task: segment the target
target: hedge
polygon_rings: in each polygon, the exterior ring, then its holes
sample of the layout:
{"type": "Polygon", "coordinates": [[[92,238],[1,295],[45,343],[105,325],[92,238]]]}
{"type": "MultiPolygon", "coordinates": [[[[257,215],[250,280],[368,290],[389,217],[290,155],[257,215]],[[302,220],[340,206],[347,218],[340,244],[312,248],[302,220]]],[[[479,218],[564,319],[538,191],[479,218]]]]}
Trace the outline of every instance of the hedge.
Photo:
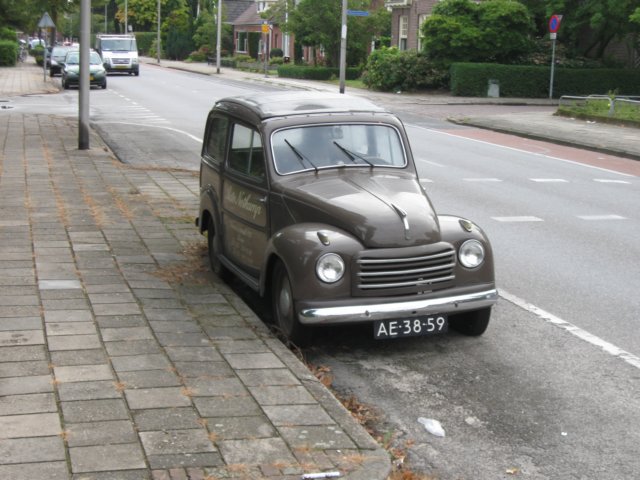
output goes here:
{"type": "MultiPolygon", "coordinates": [[[[340,73],[339,68],[335,67],[317,67],[283,64],[278,66],[277,70],[279,78],[280,77],[315,80],[329,80],[333,78],[338,78],[340,73]]],[[[345,73],[345,78],[348,80],[355,80],[361,77],[361,69],[354,67],[347,67],[345,73]]]]}
{"type": "MultiPolygon", "coordinates": [[[[453,63],[450,69],[450,90],[453,95],[462,96],[478,96],[483,97],[487,95],[489,80],[498,80],[500,88],[500,97],[545,98],[549,97],[550,67],[467,63],[453,63]]],[[[620,95],[640,95],[640,69],[580,69],[556,68],[554,74],[554,82],[553,93],[555,98],[565,95],[607,94],[612,91],[620,95]]]]}
{"type": "Polygon", "coordinates": [[[18,52],[18,46],[16,41],[0,40],[0,66],[14,66],[16,63],[18,52]]]}
{"type": "Polygon", "coordinates": [[[150,52],[153,44],[157,39],[157,32],[136,32],[135,34],[137,46],[140,55],[146,56],[150,56],[150,52]]]}

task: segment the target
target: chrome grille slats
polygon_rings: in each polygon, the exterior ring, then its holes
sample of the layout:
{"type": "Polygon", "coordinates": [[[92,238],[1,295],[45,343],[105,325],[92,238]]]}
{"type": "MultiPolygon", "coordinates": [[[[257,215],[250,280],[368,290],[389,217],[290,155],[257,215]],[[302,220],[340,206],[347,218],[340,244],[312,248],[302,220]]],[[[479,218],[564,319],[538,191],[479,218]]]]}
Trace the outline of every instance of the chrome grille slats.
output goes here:
{"type": "Polygon", "coordinates": [[[430,246],[393,249],[362,251],[354,261],[354,294],[363,295],[396,295],[409,294],[427,291],[446,286],[455,280],[456,254],[451,245],[441,243],[430,246]]]}

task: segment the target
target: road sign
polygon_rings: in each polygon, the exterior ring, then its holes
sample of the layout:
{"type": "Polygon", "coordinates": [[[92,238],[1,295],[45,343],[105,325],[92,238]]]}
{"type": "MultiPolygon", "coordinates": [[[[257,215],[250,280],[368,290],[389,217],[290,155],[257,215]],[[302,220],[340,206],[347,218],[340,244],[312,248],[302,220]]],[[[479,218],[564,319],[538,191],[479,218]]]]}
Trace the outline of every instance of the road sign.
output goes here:
{"type": "Polygon", "coordinates": [[[557,33],[558,29],[559,29],[562,18],[562,15],[554,15],[556,14],[552,15],[549,21],[549,29],[550,33],[557,33]]]}
{"type": "Polygon", "coordinates": [[[263,23],[261,29],[262,27],[262,33],[269,33],[269,24],[267,23],[263,23]]]}
{"type": "Polygon", "coordinates": [[[39,22],[38,25],[39,28],[55,28],[55,25],[51,18],[47,12],[45,12],[39,22]]]}
{"type": "Polygon", "coordinates": [[[347,15],[352,16],[359,16],[364,17],[369,16],[369,12],[368,11],[356,10],[347,10],[347,15]]]}

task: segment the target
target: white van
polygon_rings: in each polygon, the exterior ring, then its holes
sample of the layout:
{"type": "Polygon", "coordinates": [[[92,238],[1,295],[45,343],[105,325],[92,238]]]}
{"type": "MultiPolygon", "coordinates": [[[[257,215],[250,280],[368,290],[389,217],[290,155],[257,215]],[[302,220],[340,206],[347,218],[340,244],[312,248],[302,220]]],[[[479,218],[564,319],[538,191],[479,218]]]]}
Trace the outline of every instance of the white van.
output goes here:
{"type": "Polygon", "coordinates": [[[95,42],[95,50],[99,53],[103,60],[105,69],[109,72],[125,72],[139,76],[139,66],[137,45],[135,36],[132,34],[97,34],[95,42]]]}

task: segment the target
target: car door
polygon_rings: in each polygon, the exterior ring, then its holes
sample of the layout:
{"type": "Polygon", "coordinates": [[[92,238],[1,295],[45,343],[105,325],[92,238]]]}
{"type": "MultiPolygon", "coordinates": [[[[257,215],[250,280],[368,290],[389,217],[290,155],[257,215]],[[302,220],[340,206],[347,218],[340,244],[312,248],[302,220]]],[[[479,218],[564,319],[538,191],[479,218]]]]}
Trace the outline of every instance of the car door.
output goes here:
{"type": "Polygon", "coordinates": [[[259,130],[235,121],[231,127],[231,134],[222,189],[223,254],[239,268],[255,279],[258,278],[269,234],[268,203],[268,185],[263,144],[259,130]]]}

